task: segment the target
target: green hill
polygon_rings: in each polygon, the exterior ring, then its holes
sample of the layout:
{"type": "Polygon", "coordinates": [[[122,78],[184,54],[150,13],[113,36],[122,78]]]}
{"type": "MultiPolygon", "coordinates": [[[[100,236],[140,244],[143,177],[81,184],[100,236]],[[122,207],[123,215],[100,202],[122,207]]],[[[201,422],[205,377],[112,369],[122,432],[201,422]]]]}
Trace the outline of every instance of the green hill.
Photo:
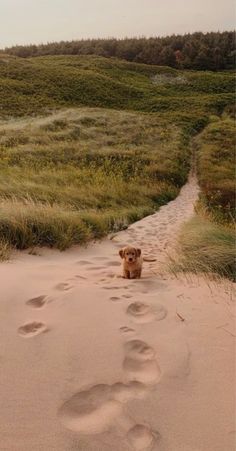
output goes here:
{"type": "Polygon", "coordinates": [[[11,247],[24,248],[40,245],[56,246],[63,249],[75,243],[81,243],[93,238],[101,237],[110,231],[124,228],[131,222],[151,213],[177,195],[181,186],[185,183],[189,171],[194,137],[201,131],[197,149],[199,178],[209,205],[217,189],[213,211],[227,195],[227,210],[232,194],[232,181],[219,181],[219,176],[209,188],[208,178],[212,176],[211,166],[213,162],[219,173],[231,175],[232,145],[221,150],[225,127],[232,134],[233,124],[227,118],[234,101],[234,74],[230,72],[204,72],[182,71],[167,67],[153,66],[93,56],[49,56],[24,59],[4,54],[0,56],[0,258],[6,258],[11,247]],[[222,113],[226,121],[221,120],[222,113]]]}
{"type": "Polygon", "coordinates": [[[0,58],[0,117],[19,116],[37,114],[64,107],[79,106],[101,107],[151,112],[171,112],[179,114],[180,110],[185,113],[191,111],[199,114],[220,113],[229,102],[233,102],[234,82],[234,75],[229,72],[216,73],[208,72],[178,71],[171,68],[130,63],[112,58],[108,59],[94,56],[54,56],[31,58],[20,58],[2,54],[0,58]]]}

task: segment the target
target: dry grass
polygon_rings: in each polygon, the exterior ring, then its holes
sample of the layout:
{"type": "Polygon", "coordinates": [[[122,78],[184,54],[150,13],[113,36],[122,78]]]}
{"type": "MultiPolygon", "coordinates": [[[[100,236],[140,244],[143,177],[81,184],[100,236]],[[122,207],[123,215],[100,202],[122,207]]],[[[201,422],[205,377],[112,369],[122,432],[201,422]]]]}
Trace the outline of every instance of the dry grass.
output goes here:
{"type": "Polygon", "coordinates": [[[157,208],[175,197],[186,178],[189,166],[189,149],[182,150],[183,133],[180,127],[171,125],[155,116],[142,114],[91,109],[71,109],[41,119],[10,121],[0,126],[0,236],[11,246],[22,249],[37,245],[53,246],[63,249],[75,243],[83,243],[92,238],[98,238],[112,231],[127,227],[129,223],[155,211],[157,208]]]}
{"type": "Polygon", "coordinates": [[[4,239],[0,239],[0,261],[4,261],[9,259],[11,252],[12,249],[11,246],[8,241],[4,239]]]}
{"type": "Polygon", "coordinates": [[[176,273],[181,272],[189,272],[195,274],[202,273],[219,277],[226,277],[236,282],[235,253],[235,235],[233,227],[220,225],[214,222],[208,214],[204,216],[203,214],[196,216],[191,220],[185,224],[179,236],[176,252],[177,257],[173,258],[170,266],[171,270],[176,273]]]}
{"type": "Polygon", "coordinates": [[[235,123],[233,119],[224,115],[222,119],[213,117],[211,122],[199,136],[196,141],[197,146],[198,174],[199,182],[202,189],[202,201],[213,215],[215,220],[219,222],[229,223],[234,221],[236,204],[235,203],[235,150],[236,146],[235,135],[235,123]]]}
{"type": "Polygon", "coordinates": [[[184,226],[179,238],[178,251],[178,258],[171,266],[172,270],[196,273],[214,274],[220,277],[226,277],[236,282],[235,252],[236,246],[234,229],[235,219],[235,122],[225,113],[222,118],[212,116],[209,124],[201,134],[195,139],[198,176],[201,188],[200,200],[196,208],[197,216],[184,226]]]}

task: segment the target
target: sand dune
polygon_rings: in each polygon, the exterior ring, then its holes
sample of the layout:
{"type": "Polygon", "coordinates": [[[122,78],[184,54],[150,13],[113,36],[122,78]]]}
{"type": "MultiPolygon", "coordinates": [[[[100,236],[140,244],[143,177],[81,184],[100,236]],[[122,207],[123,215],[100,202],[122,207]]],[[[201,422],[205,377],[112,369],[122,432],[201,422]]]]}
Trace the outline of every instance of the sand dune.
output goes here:
{"type": "Polygon", "coordinates": [[[63,253],[52,250],[39,250],[39,255],[16,253],[12,262],[1,264],[1,299],[0,306],[1,322],[0,372],[1,397],[0,449],[10,451],[70,451],[74,450],[99,451],[153,450],[162,451],[233,451],[235,447],[235,353],[235,322],[233,286],[228,283],[214,284],[200,278],[176,279],[164,272],[166,255],[172,247],[181,224],[193,214],[193,207],[198,195],[198,185],[192,176],[176,200],[163,207],[155,214],[132,225],[126,230],[85,248],[76,247],[63,253]],[[143,276],[141,280],[125,280],[120,277],[121,270],[118,249],[129,242],[142,248],[144,255],[157,258],[156,262],[145,262],[143,276]]]}

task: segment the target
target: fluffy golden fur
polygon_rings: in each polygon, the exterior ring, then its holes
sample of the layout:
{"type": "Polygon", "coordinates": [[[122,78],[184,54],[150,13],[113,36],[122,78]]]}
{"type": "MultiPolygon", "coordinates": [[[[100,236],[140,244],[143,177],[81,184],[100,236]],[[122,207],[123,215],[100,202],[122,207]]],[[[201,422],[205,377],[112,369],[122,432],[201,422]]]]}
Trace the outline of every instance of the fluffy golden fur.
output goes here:
{"type": "Polygon", "coordinates": [[[141,277],[143,260],[141,256],[141,249],[139,249],[129,246],[127,246],[119,251],[119,255],[123,260],[123,277],[127,279],[132,279],[139,278],[141,277]]]}

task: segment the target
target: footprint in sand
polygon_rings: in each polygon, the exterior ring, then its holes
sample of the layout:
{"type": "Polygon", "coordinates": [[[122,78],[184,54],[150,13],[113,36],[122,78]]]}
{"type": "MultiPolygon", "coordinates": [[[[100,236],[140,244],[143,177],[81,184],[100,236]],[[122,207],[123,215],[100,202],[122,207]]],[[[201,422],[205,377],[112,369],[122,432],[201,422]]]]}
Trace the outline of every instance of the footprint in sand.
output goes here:
{"type": "Polygon", "coordinates": [[[45,324],[44,323],[33,321],[35,322],[28,323],[20,327],[19,327],[18,331],[19,335],[26,338],[38,335],[48,330],[45,324]]]}
{"type": "Polygon", "coordinates": [[[122,287],[114,286],[104,286],[101,288],[108,290],[117,290],[121,288],[122,287]]]}
{"type": "Polygon", "coordinates": [[[112,302],[122,301],[119,297],[113,296],[109,298],[112,302]]]}
{"type": "Polygon", "coordinates": [[[128,306],[127,310],[127,314],[131,317],[132,321],[136,322],[137,323],[146,323],[154,321],[158,321],[164,319],[167,315],[167,311],[165,307],[160,304],[157,304],[154,306],[140,302],[136,302],[132,303],[128,306]]]}
{"type": "Polygon", "coordinates": [[[127,335],[130,334],[130,335],[135,333],[136,331],[134,329],[127,326],[121,326],[120,328],[120,332],[123,334],[127,335]]]}
{"type": "Polygon", "coordinates": [[[134,242],[134,240],[132,239],[128,239],[125,241],[129,244],[133,244],[134,242]]]}
{"type": "MultiPolygon", "coordinates": [[[[108,273],[110,272],[106,272],[106,277],[104,277],[101,279],[99,279],[99,282],[109,282],[109,279],[116,279],[116,275],[112,272],[108,273]]],[[[104,276],[104,273],[103,274],[104,276]]]]}
{"type": "Polygon", "coordinates": [[[107,257],[97,256],[92,258],[94,259],[93,260],[103,261],[107,260],[107,257]]]}
{"type": "Polygon", "coordinates": [[[127,289],[130,287],[128,286],[104,286],[101,288],[108,290],[114,290],[127,289]]]}
{"type": "Polygon", "coordinates": [[[29,307],[38,308],[42,308],[47,302],[47,297],[44,295],[42,295],[28,300],[25,304],[31,306],[29,307]]]}
{"type": "Polygon", "coordinates": [[[68,291],[73,287],[70,284],[66,283],[62,283],[64,282],[58,284],[54,287],[58,290],[61,291],[68,291]]]}
{"type": "Polygon", "coordinates": [[[134,449],[138,451],[147,451],[152,449],[156,440],[160,438],[159,434],[153,431],[152,431],[150,427],[142,424],[137,424],[129,430],[127,434],[127,439],[129,443],[133,448],[134,449]]]}
{"type": "Polygon", "coordinates": [[[147,389],[144,385],[138,382],[133,381],[128,384],[118,383],[111,385],[102,384],[96,385],[87,390],[79,392],[66,401],[59,410],[58,415],[60,420],[65,427],[73,431],[85,434],[94,434],[101,433],[108,430],[112,426],[117,425],[118,419],[125,415],[124,408],[124,404],[131,399],[144,397],[147,389]]]}
{"type": "Polygon", "coordinates": [[[161,372],[160,369],[155,359],[155,351],[148,345],[144,342],[140,340],[131,340],[124,345],[125,353],[125,358],[123,362],[123,369],[125,370],[128,380],[140,382],[144,384],[154,384],[160,381],[161,372]]]}
{"type": "Polygon", "coordinates": [[[105,269],[105,266],[89,266],[91,267],[87,268],[87,270],[92,271],[98,270],[105,269]]]}
{"type": "Polygon", "coordinates": [[[120,268],[121,264],[119,261],[108,261],[107,264],[107,266],[119,266],[120,268]]]}

